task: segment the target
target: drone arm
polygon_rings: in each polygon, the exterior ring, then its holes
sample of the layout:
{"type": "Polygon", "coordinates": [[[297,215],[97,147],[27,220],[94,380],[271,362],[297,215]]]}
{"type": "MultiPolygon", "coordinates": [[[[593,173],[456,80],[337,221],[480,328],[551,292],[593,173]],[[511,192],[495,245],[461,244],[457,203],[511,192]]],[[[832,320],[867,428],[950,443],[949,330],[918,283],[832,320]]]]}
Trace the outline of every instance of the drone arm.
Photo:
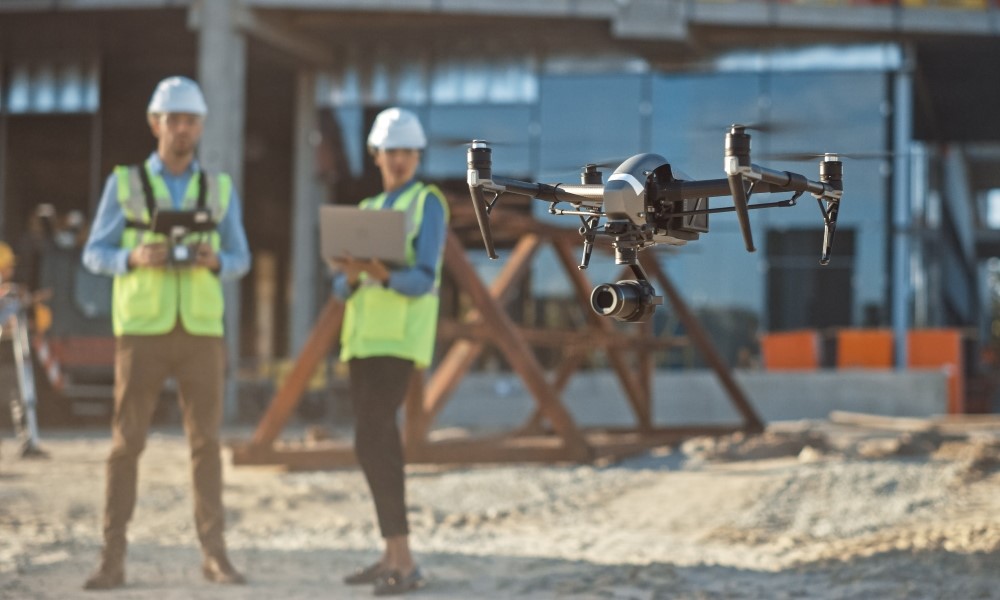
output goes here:
{"type": "Polygon", "coordinates": [[[505,193],[514,193],[551,202],[567,202],[578,206],[585,206],[599,213],[603,203],[604,186],[598,183],[566,186],[526,182],[505,178],[494,178],[492,174],[492,151],[487,142],[474,139],[467,152],[467,181],[473,206],[488,255],[492,259],[497,259],[489,221],[489,215],[499,196],[505,193]],[[492,201],[487,202],[487,193],[492,194],[492,201]]]}
{"type": "Polygon", "coordinates": [[[807,192],[819,196],[830,195],[833,191],[832,187],[821,182],[812,181],[800,174],[791,172],[772,169],[753,164],[744,176],[749,179],[761,181],[776,186],[781,190],[800,192],[807,192]]]}
{"type": "Polygon", "coordinates": [[[501,177],[497,177],[491,182],[504,193],[513,193],[548,202],[564,202],[598,208],[603,204],[604,186],[600,184],[558,184],[554,185],[522,181],[501,177]]]}
{"type": "Polygon", "coordinates": [[[730,191],[729,184],[727,179],[715,179],[713,180],[697,180],[693,181],[683,180],[679,180],[672,182],[665,187],[667,198],[673,200],[686,200],[710,197],[730,196],[730,191]]]}

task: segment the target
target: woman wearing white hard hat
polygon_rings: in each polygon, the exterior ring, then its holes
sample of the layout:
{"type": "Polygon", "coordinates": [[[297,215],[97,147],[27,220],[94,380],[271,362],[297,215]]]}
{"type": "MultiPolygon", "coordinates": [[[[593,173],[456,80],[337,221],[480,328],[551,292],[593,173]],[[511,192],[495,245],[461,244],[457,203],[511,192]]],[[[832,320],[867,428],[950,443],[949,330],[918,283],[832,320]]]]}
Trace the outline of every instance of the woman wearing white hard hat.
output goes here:
{"type": "Polygon", "coordinates": [[[341,338],[341,360],[349,364],[350,390],[355,416],[355,452],[371,491],[384,546],[380,560],[345,577],[346,584],[373,584],[375,595],[397,595],[421,587],[425,580],[410,551],[405,500],[404,461],[396,413],[403,402],[413,370],[430,365],[436,334],[443,253],[449,206],[438,188],[415,179],[426,137],[417,116],[405,109],[390,108],[377,115],[368,139],[368,148],[381,174],[383,192],[360,203],[363,209],[404,211],[408,214],[407,261],[403,267],[391,269],[378,260],[349,259],[332,262],[338,272],[333,281],[334,295],[347,300],[341,338]]]}
{"type": "Polygon", "coordinates": [[[101,563],[84,585],[89,591],[116,588],[125,584],[126,531],[136,503],[138,463],[165,379],[172,376],[178,386],[181,412],[191,451],[196,528],[203,556],[202,575],[213,583],[240,584],[246,580],[228,561],[225,543],[219,428],[221,423],[225,365],[223,281],[233,281],[248,272],[250,261],[239,198],[228,174],[204,172],[195,156],[208,108],[198,84],[186,77],[169,77],[158,84],[147,107],[147,119],[157,147],[142,164],[118,166],[107,180],[83,255],[83,263],[93,272],[114,277],[112,317],[116,341],[114,407],[111,450],[108,460],[101,563]],[[153,230],[153,217],[166,210],[203,215],[202,231],[185,230],[183,236],[165,235],[153,230]]]}

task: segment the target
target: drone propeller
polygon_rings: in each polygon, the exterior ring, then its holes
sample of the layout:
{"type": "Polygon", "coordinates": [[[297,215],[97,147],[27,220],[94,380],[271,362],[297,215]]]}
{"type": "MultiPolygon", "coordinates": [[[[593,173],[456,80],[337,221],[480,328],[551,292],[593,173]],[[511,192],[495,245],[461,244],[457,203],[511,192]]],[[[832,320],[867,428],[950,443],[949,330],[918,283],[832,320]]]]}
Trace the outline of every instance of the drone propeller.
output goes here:
{"type": "Polygon", "coordinates": [[[882,152],[849,153],[829,152],[825,153],[803,152],[775,153],[768,153],[761,156],[765,159],[795,162],[802,162],[825,158],[831,156],[841,159],[845,158],[855,160],[878,160],[889,159],[899,155],[898,153],[886,151],[882,152]]]}
{"type": "MultiPolygon", "coordinates": [[[[760,121],[734,122],[725,127],[727,128],[738,127],[756,132],[768,134],[784,133],[794,131],[802,130],[808,127],[804,124],[799,122],[787,121],[759,120],[760,121]]],[[[717,132],[723,127],[718,123],[699,125],[697,129],[704,132],[717,132]]]]}
{"type": "Polygon", "coordinates": [[[775,122],[763,121],[756,121],[758,122],[734,123],[730,127],[740,127],[762,133],[773,133],[784,129],[788,129],[789,125],[775,122]]]}
{"type": "Polygon", "coordinates": [[[523,143],[504,138],[491,137],[488,139],[465,136],[434,136],[428,140],[428,145],[431,146],[449,148],[470,148],[474,143],[483,144],[493,147],[512,147],[523,143]]]}
{"type": "Polygon", "coordinates": [[[569,162],[552,165],[546,163],[544,171],[551,173],[562,173],[577,170],[582,170],[591,165],[598,170],[612,170],[616,169],[629,158],[627,157],[612,157],[596,160],[589,160],[570,163],[569,162]]]}
{"type": "Polygon", "coordinates": [[[588,161],[580,166],[586,166],[591,165],[599,169],[614,169],[619,167],[627,158],[615,157],[617,158],[612,158],[595,161],[588,161]]]}

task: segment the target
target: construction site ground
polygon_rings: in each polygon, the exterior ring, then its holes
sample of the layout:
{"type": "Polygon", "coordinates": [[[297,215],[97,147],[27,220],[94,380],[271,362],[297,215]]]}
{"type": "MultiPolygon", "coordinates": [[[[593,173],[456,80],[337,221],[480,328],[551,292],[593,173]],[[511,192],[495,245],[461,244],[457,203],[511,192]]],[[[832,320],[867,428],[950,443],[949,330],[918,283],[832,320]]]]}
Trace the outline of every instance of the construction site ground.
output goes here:
{"type": "MultiPolygon", "coordinates": [[[[774,423],[762,435],[690,439],[678,448],[660,448],[614,464],[512,465],[461,467],[411,466],[407,474],[412,545],[430,583],[412,597],[429,599],[584,598],[640,599],[773,598],[1000,598],[1000,417],[988,416],[959,419],[895,419],[834,412],[827,420],[774,423]]],[[[189,464],[183,431],[163,427],[152,432],[141,466],[139,502],[131,530],[126,587],[106,596],[147,600],[205,598],[258,599],[369,598],[372,589],[344,586],[340,577],[376,558],[379,538],[369,494],[359,469],[291,473],[277,468],[226,466],[227,531],[232,560],[251,580],[247,587],[219,587],[201,580],[192,516],[189,464]]],[[[80,587],[98,560],[108,432],[103,429],[43,431],[50,460],[20,460],[13,438],[5,437],[0,448],[0,598],[93,598],[80,587]]],[[[250,430],[229,429],[227,437],[245,439],[250,430]]],[[[306,434],[289,428],[284,437],[306,434]]]]}

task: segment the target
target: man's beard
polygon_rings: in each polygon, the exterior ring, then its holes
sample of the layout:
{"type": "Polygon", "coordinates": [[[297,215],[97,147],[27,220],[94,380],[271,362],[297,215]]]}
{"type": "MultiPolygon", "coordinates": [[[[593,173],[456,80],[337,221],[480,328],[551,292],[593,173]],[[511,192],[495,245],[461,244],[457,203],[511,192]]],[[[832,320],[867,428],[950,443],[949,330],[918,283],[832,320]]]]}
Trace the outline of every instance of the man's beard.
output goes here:
{"type": "Polygon", "coordinates": [[[170,151],[175,157],[180,158],[193,154],[195,148],[195,144],[189,140],[174,140],[170,147],[170,151]]]}

